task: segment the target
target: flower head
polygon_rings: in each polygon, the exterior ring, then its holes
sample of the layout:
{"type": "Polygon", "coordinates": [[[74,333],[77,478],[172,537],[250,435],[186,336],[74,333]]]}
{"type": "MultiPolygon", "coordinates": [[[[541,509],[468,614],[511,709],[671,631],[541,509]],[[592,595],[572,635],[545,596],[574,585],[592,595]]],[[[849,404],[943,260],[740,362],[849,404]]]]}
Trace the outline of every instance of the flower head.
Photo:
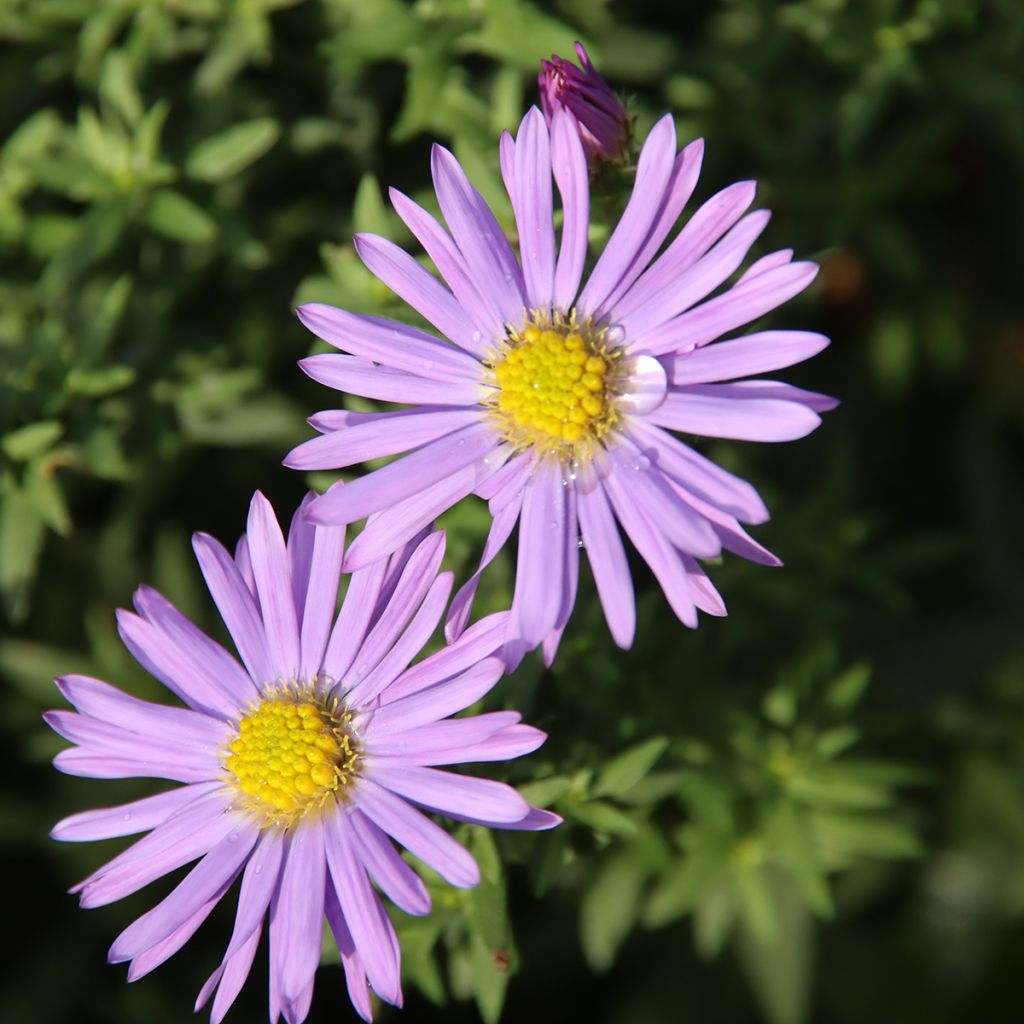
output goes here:
{"type": "Polygon", "coordinates": [[[694,627],[698,609],[721,616],[725,606],[696,560],[717,557],[724,549],[767,564],[779,563],[739,525],[766,521],[768,513],[756,491],[669,432],[758,441],[790,441],[811,432],[834,400],[772,380],[740,379],[795,364],[825,348],[828,339],[809,332],[769,330],[736,338],[734,332],[805,289],[818,269],[784,250],[762,257],[734,278],[769,218],[766,211],[745,212],[754,200],[753,182],[732,184],[702,205],[662,251],[697,181],[703,143],[694,141],[677,154],[672,118],[659,120],[642,147],[632,197],[585,283],[589,211],[588,178],[583,148],[570,115],[556,111],[551,132],[536,107],[527,114],[516,138],[502,138],[500,163],[516,217],[521,264],[494,217],[449,151],[435,146],[432,165],[435,188],[448,229],[400,192],[390,193],[396,209],[444,277],[444,284],[397,246],[376,235],[357,235],[356,247],[365,264],[444,336],[314,303],[297,310],[309,330],[348,354],[313,355],[301,364],[310,377],[339,390],[412,407],[383,413],[323,412],[309,421],[323,434],[294,449],[285,464],[300,469],[341,468],[380,456],[407,455],[311,502],[307,513],[317,522],[342,524],[373,516],[346,556],[351,569],[369,565],[470,492],[488,500],[493,521],[479,570],[454,599],[447,629],[453,639],[467,623],[479,576],[519,524],[518,562],[505,657],[542,643],[550,661],[575,601],[580,547],[587,553],[611,633],[620,646],[629,647],[636,629],[633,590],[619,525],[651,568],[681,621],[694,627]],[[561,198],[563,226],[558,244],[553,226],[553,177],[561,198]]]}
{"type": "Polygon", "coordinates": [[[499,782],[439,770],[439,766],[517,757],[538,747],[545,737],[509,711],[450,719],[485,694],[503,674],[503,663],[492,655],[503,639],[506,613],[484,619],[448,647],[408,667],[438,625],[452,584],[451,574],[438,574],[445,535],[422,529],[387,559],[353,574],[341,610],[335,617],[345,531],[312,526],[297,513],[286,541],[267,501],[257,492],[235,557],[209,536],[196,534],[194,545],[204,576],[238,650],[241,663],[148,586],[136,591],[136,613],[119,612],[120,635],[136,659],[188,706],[172,707],[141,701],[97,679],[68,675],[57,682],[76,712],[49,711],[46,722],[76,746],[59,753],[54,764],[69,774],[106,778],[142,776],[174,780],[182,785],[133,803],[74,815],[55,826],[53,837],[72,842],[149,833],[75,887],[86,908],[108,904],[199,858],[199,862],[169,896],[123,931],[110,949],[110,962],[130,961],[130,981],[149,972],[184,946],[238,876],[242,878],[234,930],[223,961],[202,989],[196,1008],[213,996],[212,1020],[221,1021],[248,974],[269,911],[270,1020],[303,1021],[310,1005],[325,915],[337,941],[353,1005],[369,1021],[371,988],[388,1003],[401,1004],[397,937],[372,883],[410,915],[429,912],[429,892],[392,843],[403,846],[455,886],[472,887],[480,878],[473,857],[417,807],[459,820],[512,829],[543,829],[558,823],[557,816],[530,808],[514,790],[499,782]]]}
{"type": "Polygon", "coordinates": [[[627,154],[631,132],[631,121],[622,103],[595,68],[582,44],[577,42],[575,47],[581,67],[554,54],[550,61],[542,61],[542,70],[538,76],[541,104],[546,119],[551,126],[557,111],[566,109],[575,120],[588,162],[592,164],[618,161],[627,154]]]}

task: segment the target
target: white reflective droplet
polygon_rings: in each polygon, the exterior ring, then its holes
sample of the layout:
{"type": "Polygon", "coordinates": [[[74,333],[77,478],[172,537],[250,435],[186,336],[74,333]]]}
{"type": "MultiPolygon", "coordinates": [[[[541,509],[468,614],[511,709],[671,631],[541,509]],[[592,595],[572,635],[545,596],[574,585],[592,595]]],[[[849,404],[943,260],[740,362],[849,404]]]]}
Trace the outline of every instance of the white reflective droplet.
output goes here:
{"type": "Polygon", "coordinates": [[[126,822],[132,820],[132,814],[129,812],[125,812],[122,817],[122,820],[126,822]]]}
{"type": "Polygon", "coordinates": [[[633,469],[639,472],[645,472],[649,470],[651,466],[650,458],[642,454],[637,455],[633,462],[633,469]]]}

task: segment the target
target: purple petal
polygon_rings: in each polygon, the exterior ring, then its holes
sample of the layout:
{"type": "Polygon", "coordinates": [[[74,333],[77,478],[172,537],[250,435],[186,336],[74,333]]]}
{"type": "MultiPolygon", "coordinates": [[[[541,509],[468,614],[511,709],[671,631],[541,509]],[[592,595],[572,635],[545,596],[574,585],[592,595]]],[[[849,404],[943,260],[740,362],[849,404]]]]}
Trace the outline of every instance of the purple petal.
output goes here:
{"type": "Polygon", "coordinates": [[[399,964],[386,928],[379,913],[379,901],[368,881],[366,871],[353,847],[347,815],[338,814],[324,819],[327,861],[335,892],[372,987],[386,999],[393,1002],[400,998],[399,964]]]}
{"type": "Polygon", "coordinates": [[[741,398],[730,396],[721,396],[714,390],[722,385],[696,385],[669,394],[663,404],[649,416],[650,421],[661,426],[701,436],[768,442],[790,441],[806,436],[820,424],[820,416],[802,404],[776,399],[741,398]]]}
{"type": "Polygon", "coordinates": [[[436,630],[446,607],[453,583],[453,573],[447,572],[438,576],[431,586],[419,609],[401,636],[375,668],[348,691],[347,698],[357,705],[366,705],[393,681],[422,649],[436,630]]]}
{"type": "Polygon", "coordinates": [[[358,653],[350,669],[337,678],[351,685],[366,677],[387,655],[433,585],[444,556],[446,543],[444,532],[438,531],[429,534],[418,543],[405,562],[390,594],[386,594],[386,603],[380,609],[381,597],[378,597],[377,606],[380,610],[371,630],[360,645],[358,653]]]}
{"type": "Polygon", "coordinates": [[[197,1013],[205,1004],[216,987],[217,991],[211,1013],[211,1024],[220,1024],[241,990],[251,970],[261,935],[259,931],[255,931],[243,946],[216,969],[201,989],[194,1008],[197,1013]]]}
{"type": "Polygon", "coordinates": [[[431,153],[431,166],[435,189],[441,210],[459,250],[480,281],[480,287],[496,304],[504,323],[517,323],[521,321],[526,303],[522,274],[506,238],[486,203],[469,181],[455,157],[445,148],[435,144],[431,153]]]}
{"type": "Polygon", "coordinates": [[[554,627],[562,605],[565,587],[566,499],[560,464],[553,459],[542,463],[524,493],[520,525],[515,591],[513,600],[510,633],[532,647],[538,646],[554,627]]]}
{"type": "Polygon", "coordinates": [[[620,300],[632,291],[633,285],[644,271],[672,229],[693,192],[699,176],[704,150],[704,141],[698,138],[686,146],[676,157],[660,210],[643,245],[616,287],[605,301],[604,306],[613,320],[619,314],[620,300]]]}
{"type": "MultiPolygon", "coordinates": [[[[441,719],[464,709],[480,699],[493,688],[504,672],[504,665],[499,658],[485,658],[454,677],[400,698],[373,711],[367,727],[368,735],[374,739],[410,730],[441,719]]],[[[468,630],[463,637],[470,636],[468,630]]]]}
{"type": "Polygon", "coordinates": [[[78,842],[105,839],[135,834],[156,828],[198,797],[212,792],[222,784],[218,782],[209,782],[174,788],[170,791],[117,806],[81,812],[62,819],[51,830],[50,837],[59,841],[78,842]]]}
{"type": "Polygon", "coordinates": [[[182,924],[162,940],[132,959],[127,974],[127,980],[133,983],[159,966],[181,949],[204,922],[230,886],[232,880],[228,880],[182,924]]]}
{"type": "Polygon", "coordinates": [[[438,813],[473,814],[483,819],[501,823],[518,820],[530,810],[521,796],[508,785],[491,780],[456,774],[431,768],[404,765],[395,767],[379,762],[374,764],[373,777],[375,782],[402,797],[438,813]]]}
{"type": "Polygon", "coordinates": [[[639,338],[668,321],[704,298],[731,276],[740,266],[751,246],[767,225],[770,213],[762,210],[748,215],[731,230],[704,256],[687,269],[679,272],[664,282],[663,287],[642,305],[620,318],[619,323],[626,336],[639,338]]]}
{"type": "Polygon", "coordinates": [[[308,681],[320,673],[337,603],[345,536],[345,529],[319,526],[315,530],[309,580],[304,596],[304,604],[301,617],[299,678],[308,681]]]}
{"type": "Polygon", "coordinates": [[[747,400],[752,398],[777,400],[798,403],[818,413],[831,411],[841,404],[834,397],[802,389],[781,381],[759,379],[738,381],[722,384],[713,384],[684,388],[683,391],[694,391],[727,399],[747,400]]]}
{"type": "Polygon", "coordinates": [[[257,490],[251,502],[246,532],[270,659],[274,672],[274,678],[288,680],[296,677],[299,668],[300,655],[298,625],[292,591],[289,560],[284,538],[272,507],[265,497],[257,490]]]}
{"type": "Polygon", "coordinates": [[[218,541],[206,534],[198,533],[193,536],[193,547],[208,587],[250,676],[257,684],[268,682],[274,678],[261,617],[254,598],[233,559],[218,541]]]}
{"type": "Polygon", "coordinates": [[[638,419],[630,422],[629,431],[633,441],[659,469],[708,502],[749,523],[760,523],[769,520],[769,512],[757,492],[749,483],[735,476],[654,425],[638,419]]]}
{"type": "Polygon", "coordinates": [[[227,797],[220,790],[193,801],[73,888],[71,892],[81,892],[80,905],[89,908],[106,905],[140,889],[154,880],[204,855],[235,829],[244,825],[237,815],[226,813],[227,797]]]}
{"type": "Polygon", "coordinates": [[[345,565],[347,570],[359,569],[393,552],[473,490],[488,475],[487,456],[478,462],[465,467],[402,501],[398,502],[369,521],[348,550],[345,565]]]}
{"type": "Polygon", "coordinates": [[[478,329],[448,289],[402,249],[385,238],[363,232],[354,236],[353,243],[360,258],[371,272],[450,340],[471,353],[475,353],[483,340],[478,329]]]}
{"type": "Polygon", "coordinates": [[[489,738],[509,725],[518,724],[520,717],[518,712],[495,712],[456,719],[449,719],[421,725],[412,729],[372,736],[368,741],[367,752],[374,757],[386,757],[421,765],[459,763],[459,758],[453,761],[432,761],[435,756],[457,752],[460,747],[474,744],[489,738]]]}
{"type": "Polygon", "coordinates": [[[137,956],[163,940],[184,924],[215,894],[223,891],[235,878],[259,836],[259,829],[252,824],[236,828],[204,857],[167,897],[123,931],[111,947],[108,962],[120,962],[137,956]]]}
{"type": "Polygon", "coordinates": [[[388,790],[364,777],[359,782],[357,802],[359,809],[386,833],[452,885],[461,888],[471,888],[480,882],[480,873],[475,861],[469,853],[445,831],[424,815],[388,790]]]}
{"type": "Polygon", "coordinates": [[[244,706],[258,695],[251,680],[235,659],[217,643],[200,630],[159,593],[147,586],[141,586],[135,591],[134,602],[137,611],[178,645],[188,658],[194,674],[194,682],[190,688],[193,706],[216,708],[221,717],[233,718],[239,707],[244,706]]]}
{"type": "Polygon", "coordinates": [[[701,346],[754,320],[785,302],[806,288],[817,274],[817,265],[805,262],[796,262],[768,271],[735,286],[723,294],[711,299],[654,329],[644,336],[633,339],[633,347],[655,355],[685,351],[701,346]]]}
{"type": "MultiPolygon", "coordinates": [[[[474,353],[483,355],[495,339],[505,336],[505,326],[500,312],[491,295],[479,288],[478,280],[451,238],[438,222],[417,204],[396,189],[390,189],[389,193],[395,210],[418,240],[449,286],[457,300],[479,329],[479,343],[474,353]]],[[[473,375],[474,379],[479,376],[480,365],[476,363],[473,375]]]]}
{"type": "Polygon", "coordinates": [[[230,727],[220,720],[199,712],[152,703],[129,695],[101,680],[79,675],[68,675],[57,679],[56,684],[66,699],[84,714],[100,721],[109,723],[122,730],[145,736],[151,735],[169,738],[172,742],[203,751],[211,750],[220,746],[230,735],[230,727]]]}
{"type": "Polygon", "coordinates": [[[556,308],[569,309],[572,305],[579,288],[587,251],[589,223],[589,181],[585,154],[576,127],[575,121],[567,111],[560,109],[554,116],[552,127],[552,165],[562,204],[563,224],[554,281],[554,304],[556,308]]]}
{"type": "Polygon", "coordinates": [[[429,761],[418,759],[418,764],[444,765],[480,762],[507,761],[532,752],[540,747],[546,740],[547,734],[528,725],[516,724],[501,730],[486,739],[462,747],[450,749],[446,754],[440,752],[432,756],[429,761]]]}
{"type": "Polygon", "coordinates": [[[224,958],[229,959],[244,948],[253,934],[261,929],[263,919],[278,884],[285,846],[285,834],[275,829],[268,829],[261,832],[257,843],[246,864],[240,889],[233,931],[224,958]]]}
{"type": "Polygon", "coordinates": [[[352,573],[344,599],[329,640],[323,660],[323,670],[326,677],[332,680],[339,680],[348,669],[362,645],[380,590],[386,567],[382,559],[352,573]]]}
{"type": "Polygon", "coordinates": [[[602,487],[598,487],[590,492],[577,494],[582,537],[606,620],[616,644],[623,649],[631,648],[635,633],[636,612],[633,586],[625,551],[602,487]]]}
{"type": "Polygon", "coordinates": [[[294,449],[286,457],[283,464],[293,469],[339,469],[374,459],[400,454],[427,444],[479,421],[480,413],[475,409],[425,411],[411,410],[376,414],[374,420],[336,430],[305,442],[294,449]]]}
{"type": "Polygon", "coordinates": [[[507,628],[508,612],[500,612],[488,616],[466,629],[459,638],[405,672],[381,696],[382,702],[386,704],[419,692],[474,666],[496,652],[502,645],[507,628]]]}
{"type": "Polygon", "coordinates": [[[356,808],[347,817],[351,833],[359,848],[357,856],[386,896],[407,913],[416,916],[428,914],[431,908],[431,899],[425,884],[401,857],[386,834],[356,808]]]}
{"type": "Polygon", "coordinates": [[[526,289],[527,306],[531,309],[548,310],[552,307],[555,269],[555,249],[550,145],[547,127],[543,115],[538,108],[532,106],[521,122],[515,146],[514,192],[511,196],[519,238],[519,244],[526,289]]]}
{"type": "Polygon", "coordinates": [[[794,254],[793,249],[783,249],[768,254],[755,261],[738,279],[737,284],[743,283],[759,275],[777,267],[783,266],[791,262],[794,254]]]}
{"type": "Polygon", "coordinates": [[[238,710],[227,701],[222,692],[197,683],[197,678],[201,680],[204,674],[197,670],[199,655],[179,641],[168,636],[159,626],[119,608],[116,615],[119,633],[123,642],[136,660],[150,673],[187,704],[219,719],[223,719],[238,710]]]}
{"type": "Polygon", "coordinates": [[[335,487],[312,503],[309,514],[313,520],[337,525],[354,522],[432,486],[483,458],[496,444],[494,431],[488,424],[477,423],[447,435],[396,461],[356,479],[342,487],[335,487]]]}
{"type": "Polygon", "coordinates": [[[357,357],[327,353],[307,357],[299,361],[299,367],[312,379],[336,390],[368,398],[395,403],[459,406],[475,405],[480,401],[483,386],[477,381],[438,381],[377,365],[357,357]]]}
{"type": "Polygon", "coordinates": [[[332,885],[328,885],[325,894],[325,912],[339,951],[345,975],[347,988],[350,999],[359,1016],[369,1024],[372,1020],[371,991],[367,983],[365,969],[340,907],[332,885]]]}
{"type": "Polygon", "coordinates": [[[496,556],[507,541],[520,513],[521,501],[514,501],[500,510],[493,518],[478,569],[455,595],[450,607],[445,627],[446,640],[450,643],[459,638],[465,629],[471,614],[473,602],[479,581],[484,570],[496,556]]]}
{"type": "Polygon", "coordinates": [[[577,306],[580,314],[589,315],[599,310],[618,286],[646,241],[649,232],[658,217],[663,199],[673,170],[676,139],[672,115],[665,115],[649,133],[639,159],[633,190],[625,210],[581,293],[577,306]]]}
{"type": "Polygon", "coordinates": [[[303,324],[312,332],[335,347],[354,356],[419,377],[455,383],[478,380],[480,367],[476,359],[424,332],[404,324],[373,316],[351,313],[326,304],[310,303],[297,308],[296,312],[303,324]]]}
{"type": "Polygon", "coordinates": [[[565,486],[564,491],[566,503],[563,576],[564,582],[561,605],[553,628],[545,638],[542,647],[545,666],[549,668],[553,662],[575,603],[578,586],[579,564],[579,530],[577,510],[577,498],[575,486],[565,486]]]}
{"type": "Polygon", "coordinates": [[[690,586],[690,593],[699,610],[715,616],[725,616],[727,612],[725,604],[717,590],[712,584],[704,570],[689,556],[683,555],[682,560],[690,586]]]}
{"type": "Polygon", "coordinates": [[[756,190],[756,181],[742,181],[729,186],[718,193],[700,207],[662,255],[648,268],[615,306],[614,316],[621,318],[642,308],[693,266],[739,219],[753,201],[756,190]]]}
{"type": "Polygon", "coordinates": [[[320,959],[326,871],[324,829],[328,821],[326,817],[316,821],[304,821],[290,833],[278,890],[271,906],[272,965],[283,1004],[290,1004],[301,998],[314,975],[320,959]]]}
{"type": "Polygon", "coordinates": [[[613,473],[605,481],[606,492],[625,531],[654,574],[676,614],[684,624],[695,629],[697,622],[696,610],[689,590],[689,586],[679,556],[661,532],[650,523],[630,487],[626,487],[621,474],[613,473]]]}
{"type": "Polygon", "coordinates": [[[764,331],[733,340],[721,342],[674,357],[669,364],[669,381],[674,386],[727,381],[788,367],[812,357],[828,346],[830,340],[823,335],[804,331],[764,331]]]}

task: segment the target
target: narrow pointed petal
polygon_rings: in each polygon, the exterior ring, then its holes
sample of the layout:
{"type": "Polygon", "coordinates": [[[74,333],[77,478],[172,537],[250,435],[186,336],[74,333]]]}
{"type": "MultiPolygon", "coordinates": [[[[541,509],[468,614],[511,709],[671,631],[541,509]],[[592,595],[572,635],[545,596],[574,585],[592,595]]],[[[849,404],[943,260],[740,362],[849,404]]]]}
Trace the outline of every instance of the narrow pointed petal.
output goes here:
{"type": "Polygon", "coordinates": [[[528,309],[549,310],[553,301],[555,262],[555,249],[550,145],[547,126],[539,109],[532,106],[523,119],[516,139],[513,205],[518,233],[528,309]]]}
{"type": "Polygon", "coordinates": [[[554,281],[554,306],[564,309],[571,308],[580,285],[587,252],[589,223],[589,180],[585,154],[572,118],[566,111],[561,110],[554,115],[551,134],[552,165],[562,204],[563,223],[554,281]]]}
{"type": "Polygon", "coordinates": [[[635,635],[636,613],[633,585],[624,548],[603,488],[598,487],[587,493],[578,493],[578,503],[582,538],[607,623],[617,645],[624,649],[630,649],[635,635]]]}

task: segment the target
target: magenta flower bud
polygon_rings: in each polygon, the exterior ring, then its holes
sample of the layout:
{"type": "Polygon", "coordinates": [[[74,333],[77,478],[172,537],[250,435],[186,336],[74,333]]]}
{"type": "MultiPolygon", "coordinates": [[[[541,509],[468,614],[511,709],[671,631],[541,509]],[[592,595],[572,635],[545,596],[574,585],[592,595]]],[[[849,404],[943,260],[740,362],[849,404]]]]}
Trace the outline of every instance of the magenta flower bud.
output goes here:
{"type": "Polygon", "coordinates": [[[565,109],[574,116],[589,164],[618,161],[626,154],[630,136],[630,119],[621,101],[594,67],[583,45],[577,41],[575,47],[582,69],[562,57],[553,55],[550,61],[542,61],[543,69],[538,76],[542,109],[550,127],[557,110],[565,109]]]}

